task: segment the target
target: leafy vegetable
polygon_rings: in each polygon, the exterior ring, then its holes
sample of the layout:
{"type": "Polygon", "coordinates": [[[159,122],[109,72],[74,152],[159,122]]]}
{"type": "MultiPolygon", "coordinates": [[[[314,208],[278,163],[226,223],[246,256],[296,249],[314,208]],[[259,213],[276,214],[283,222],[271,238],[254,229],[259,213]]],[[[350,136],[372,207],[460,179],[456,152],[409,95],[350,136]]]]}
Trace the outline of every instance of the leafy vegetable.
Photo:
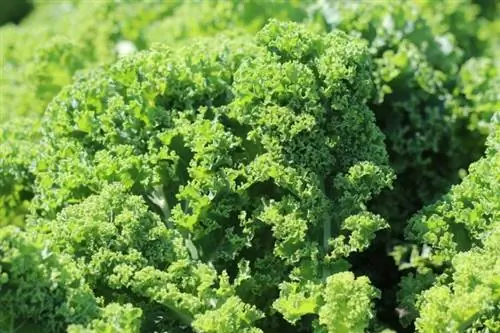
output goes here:
{"type": "Polygon", "coordinates": [[[0,304],[0,332],[14,333],[264,332],[463,333],[500,331],[499,286],[500,157],[498,36],[500,29],[497,3],[491,0],[393,1],[268,1],[264,7],[261,1],[79,1],[53,2],[30,0],[31,12],[21,20],[6,1],[0,19],[14,21],[0,26],[0,304]]]}
{"type": "Polygon", "coordinates": [[[495,280],[498,276],[498,232],[500,228],[500,179],[498,170],[500,166],[499,142],[500,128],[496,122],[491,126],[495,129],[488,138],[488,147],[484,157],[470,166],[469,173],[459,185],[453,187],[451,191],[435,204],[426,207],[410,220],[407,230],[407,238],[429,247],[428,254],[414,261],[413,266],[417,267],[417,276],[409,276],[403,280],[403,287],[400,293],[401,302],[405,306],[413,309],[412,314],[416,315],[418,309],[421,315],[416,322],[417,329],[421,332],[434,332],[450,327],[454,330],[461,331],[487,328],[493,331],[498,327],[498,294],[495,280]],[[444,272],[436,280],[436,284],[427,290],[433,281],[432,276],[440,271],[444,272]]]}
{"type": "Polygon", "coordinates": [[[287,292],[280,296],[278,285],[314,282],[326,292],[324,302],[312,310],[319,317],[314,329],[334,332],[352,329],[363,331],[372,319],[371,300],[378,295],[365,276],[356,279],[355,296],[346,306],[335,296],[345,279],[354,279],[345,262],[350,253],[366,249],[377,231],[388,227],[383,219],[367,210],[366,203],[393,182],[382,135],[376,126],[374,116],[364,104],[372,91],[371,64],[365,44],[338,32],[327,35],[317,35],[296,24],[273,21],[254,37],[212,39],[178,50],[159,48],[124,58],[115,64],[86,74],[67,87],[49,104],[44,122],[42,146],[35,168],[34,211],[41,216],[30,219],[30,229],[50,242],[51,249],[72,258],[87,283],[96,294],[112,302],[126,301],[141,309],[147,319],[143,324],[164,330],[188,324],[197,332],[239,331],[258,332],[278,325],[280,318],[275,312],[286,314],[289,310],[280,297],[295,297],[287,292]],[[347,320],[340,329],[329,318],[330,311],[340,318],[353,318],[355,327],[347,320]],[[158,323],[150,322],[152,313],[158,309],[152,303],[158,304],[166,319],[158,323]]]}

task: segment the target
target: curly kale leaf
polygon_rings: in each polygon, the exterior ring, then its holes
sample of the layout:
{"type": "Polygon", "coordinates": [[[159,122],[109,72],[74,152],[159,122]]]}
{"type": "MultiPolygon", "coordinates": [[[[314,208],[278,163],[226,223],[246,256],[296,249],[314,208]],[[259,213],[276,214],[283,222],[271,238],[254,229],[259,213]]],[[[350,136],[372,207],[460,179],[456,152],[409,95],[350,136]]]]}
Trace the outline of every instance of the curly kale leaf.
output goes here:
{"type": "MultiPolygon", "coordinates": [[[[231,311],[242,312],[240,319],[232,318],[234,327],[251,331],[273,327],[280,318],[271,305],[279,296],[278,284],[309,277],[323,284],[329,275],[348,269],[346,258],[350,253],[365,251],[377,231],[388,226],[383,219],[368,210],[366,203],[392,184],[393,174],[389,167],[382,134],[376,125],[374,115],[365,105],[373,89],[370,58],[365,44],[340,32],[325,35],[317,34],[298,24],[272,21],[253,37],[207,39],[182,48],[172,49],[160,47],[123,58],[114,64],[88,73],[66,88],[50,103],[44,121],[43,144],[36,167],[34,210],[38,215],[31,224],[51,240],[59,250],[76,259],[96,293],[112,300],[123,299],[142,309],[149,319],[159,306],[165,314],[164,326],[192,325],[198,332],[219,330],[218,315],[230,316],[231,311]],[[145,299],[156,305],[142,305],[145,299]]],[[[143,325],[155,325],[147,318],[143,325]]]]}

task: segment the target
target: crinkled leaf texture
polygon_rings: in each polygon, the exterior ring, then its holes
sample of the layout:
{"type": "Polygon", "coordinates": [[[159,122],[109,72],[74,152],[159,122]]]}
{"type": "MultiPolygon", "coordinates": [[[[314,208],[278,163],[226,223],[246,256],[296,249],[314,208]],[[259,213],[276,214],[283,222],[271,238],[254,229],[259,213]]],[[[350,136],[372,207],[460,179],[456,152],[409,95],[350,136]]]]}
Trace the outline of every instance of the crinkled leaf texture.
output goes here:
{"type": "Polygon", "coordinates": [[[318,8],[330,28],[342,29],[352,35],[361,36],[369,42],[369,49],[374,58],[373,77],[377,87],[369,103],[377,118],[377,123],[387,138],[387,148],[392,166],[398,175],[393,191],[385,191],[373,205],[374,209],[390,220],[393,234],[402,239],[405,222],[421,208],[434,202],[449,190],[450,185],[460,182],[459,170],[465,169],[482,155],[491,117],[499,109],[498,82],[498,64],[487,58],[475,59],[476,56],[485,56],[497,47],[495,32],[498,27],[479,16],[479,7],[471,0],[416,1],[326,0],[319,2],[318,8]]]}
{"type": "Polygon", "coordinates": [[[488,147],[484,157],[470,166],[469,173],[460,184],[456,185],[439,201],[422,209],[420,213],[412,218],[407,229],[407,239],[430,245],[432,252],[429,258],[438,264],[444,261],[450,261],[455,254],[482,245],[486,234],[497,228],[500,220],[500,179],[499,175],[500,165],[499,141],[500,135],[500,127],[499,123],[492,123],[493,130],[488,139],[488,147]]]}
{"type": "MultiPolygon", "coordinates": [[[[49,105],[44,121],[42,147],[34,168],[35,180],[34,216],[30,219],[29,228],[49,241],[51,249],[71,258],[94,293],[108,302],[129,303],[142,310],[142,330],[193,330],[197,332],[258,332],[293,326],[284,320],[290,310],[279,304],[294,296],[286,289],[297,284],[297,293],[304,293],[309,281],[325,291],[320,304],[296,315],[297,325],[324,332],[364,331],[372,319],[371,301],[378,295],[366,277],[354,277],[349,271],[348,254],[366,250],[377,231],[389,227],[384,220],[367,209],[367,203],[391,184],[393,179],[383,141],[372,112],[364,105],[372,92],[370,57],[365,44],[340,32],[320,36],[297,24],[272,21],[253,37],[207,39],[181,49],[157,48],[125,57],[112,65],[86,74],[62,91],[49,105]],[[299,317],[310,313],[317,320],[299,317]]],[[[133,309],[121,308],[123,327],[132,327],[138,314],[133,309]]],[[[99,319],[86,323],[89,330],[99,330],[104,324],[99,319]]]]}
{"type": "Polygon", "coordinates": [[[329,276],[323,284],[316,284],[307,282],[302,285],[294,282],[282,284],[280,298],[275,302],[274,307],[283,314],[285,319],[294,323],[304,315],[313,314],[318,314],[318,319],[314,323],[314,332],[343,333],[364,333],[369,323],[373,317],[372,300],[378,297],[379,293],[370,283],[368,277],[361,277],[355,278],[352,272],[341,272],[329,276]]]}
{"type": "Polygon", "coordinates": [[[500,126],[496,123],[492,123],[492,131],[488,138],[488,147],[484,157],[470,166],[469,173],[460,184],[453,187],[450,192],[439,201],[425,208],[411,220],[407,230],[407,238],[427,247],[427,253],[418,257],[414,264],[418,274],[403,278],[399,298],[402,306],[408,309],[412,318],[416,318],[416,327],[419,332],[440,332],[444,331],[469,332],[496,332],[500,327],[500,296],[499,292],[500,260],[499,246],[500,242],[500,173],[500,126]]]}
{"type": "Polygon", "coordinates": [[[50,249],[50,243],[35,235],[26,233],[13,226],[7,226],[0,229],[0,301],[2,308],[0,315],[0,330],[7,333],[26,332],[64,332],[69,324],[69,332],[98,332],[129,333],[138,332],[142,310],[138,308],[133,308],[131,304],[109,303],[106,307],[102,307],[102,299],[96,297],[91,288],[86,282],[78,266],[72,258],[66,255],[62,255],[50,249]],[[99,330],[82,329],[90,322],[90,327],[99,330]]]}

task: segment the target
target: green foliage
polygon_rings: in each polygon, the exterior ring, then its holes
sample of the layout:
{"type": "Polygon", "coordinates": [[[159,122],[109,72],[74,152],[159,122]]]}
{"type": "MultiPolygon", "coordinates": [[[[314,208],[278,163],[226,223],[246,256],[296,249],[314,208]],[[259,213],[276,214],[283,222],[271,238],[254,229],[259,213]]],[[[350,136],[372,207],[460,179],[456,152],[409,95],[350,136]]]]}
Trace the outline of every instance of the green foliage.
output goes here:
{"type": "Polygon", "coordinates": [[[409,221],[407,239],[427,244],[432,247],[430,260],[438,264],[450,260],[459,252],[468,250],[482,244],[485,234],[498,227],[498,221],[500,221],[500,180],[498,172],[500,168],[499,139],[500,126],[496,125],[496,129],[489,138],[486,156],[471,165],[468,174],[459,185],[454,186],[442,199],[433,204],[426,207],[409,221]]]}
{"type": "Polygon", "coordinates": [[[493,59],[485,57],[479,58],[471,58],[462,66],[458,74],[457,84],[453,93],[455,97],[453,101],[454,105],[453,111],[455,117],[467,120],[469,129],[480,133],[486,135],[490,132],[492,119],[496,112],[500,111],[500,99],[497,92],[500,91],[500,77],[499,73],[500,69],[495,63],[493,59]]]}
{"type": "Polygon", "coordinates": [[[257,31],[271,18],[291,19],[298,21],[306,19],[305,3],[295,1],[289,2],[273,1],[263,7],[261,2],[252,0],[244,1],[189,1],[183,2],[178,0],[127,1],[104,0],[106,1],[80,1],[58,2],[35,1],[35,10],[20,26],[8,25],[0,28],[1,37],[0,65],[2,69],[2,77],[0,83],[4,99],[0,106],[0,114],[7,118],[14,114],[37,116],[44,112],[46,105],[60,90],[63,86],[71,82],[72,76],[79,70],[87,69],[100,64],[113,62],[120,57],[147,48],[156,42],[172,43],[189,37],[214,35],[226,29],[235,29],[239,26],[241,31],[257,31]]]}
{"type": "Polygon", "coordinates": [[[231,33],[240,33],[256,32],[264,26],[269,19],[275,19],[298,22],[307,19],[307,8],[314,1],[310,0],[292,0],[288,1],[272,0],[266,1],[265,6],[260,0],[216,0],[212,1],[185,1],[174,10],[173,14],[155,22],[149,26],[145,33],[145,38],[150,45],[158,42],[171,44],[172,43],[181,42],[194,37],[215,35],[223,31],[231,30],[231,33]]]}
{"type": "Polygon", "coordinates": [[[104,2],[73,1],[68,3],[35,1],[35,9],[19,26],[7,25],[0,27],[0,65],[2,72],[0,79],[1,98],[0,103],[0,191],[0,220],[19,225],[24,224],[27,200],[33,197],[32,185],[33,178],[29,170],[33,165],[33,160],[37,153],[39,120],[51,99],[66,85],[72,82],[73,75],[80,75],[80,72],[98,64],[111,62],[128,52],[146,47],[142,29],[153,21],[170,14],[178,3],[174,1],[162,1],[143,3],[138,2],[122,3],[109,0],[104,2]]]}
{"type": "Polygon", "coordinates": [[[19,23],[32,9],[32,1],[28,0],[5,0],[0,3],[0,26],[11,22],[15,23],[19,23]]]}
{"type": "Polygon", "coordinates": [[[0,122],[14,114],[38,118],[49,102],[63,86],[71,82],[71,78],[77,71],[102,63],[107,63],[126,53],[146,47],[142,30],[153,21],[170,13],[178,5],[177,1],[131,2],[126,3],[110,0],[96,2],[92,1],[54,2],[49,3],[42,1],[36,3],[34,12],[19,26],[7,25],[0,28],[1,39],[0,64],[2,71],[0,85],[3,100],[0,106],[0,122]]]}
{"type": "Polygon", "coordinates": [[[473,56],[489,54],[494,46],[492,42],[494,34],[480,34],[478,30],[490,25],[488,20],[478,17],[479,7],[472,5],[469,0],[459,1],[451,0],[437,3],[433,1],[405,1],[401,2],[381,1],[325,1],[318,8],[330,28],[342,29],[369,41],[375,64],[373,73],[377,88],[370,104],[376,115],[377,123],[385,134],[391,164],[398,176],[394,191],[386,192],[374,205],[375,209],[389,218],[393,225],[393,230],[399,238],[407,219],[425,204],[430,203],[448,190],[450,185],[459,181],[458,172],[480,157],[483,150],[484,134],[476,132],[476,127],[483,127],[498,108],[498,94],[497,65],[488,59],[465,61],[473,56]]]}
{"type": "Polygon", "coordinates": [[[68,332],[96,332],[125,333],[138,332],[142,311],[137,308],[132,308],[130,304],[121,305],[116,303],[111,303],[101,308],[102,299],[96,297],[93,291],[82,276],[82,272],[73,258],[53,251],[49,240],[39,235],[26,233],[13,226],[0,227],[0,301],[2,305],[2,311],[0,315],[0,330],[7,333],[22,332],[63,332],[70,324],[68,332]]]}
{"type": "MultiPolygon", "coordinates": [[[[464,333],[500,331],[499,285],[500,157],[498,37],[500,33],[497,3],[489,0],[353,1],[310,0],[302,1],[205,1],[80,1],[52,2],[33,0],[33,11],[19,23],[0,26],[0,230],[0,332],[15,333],[263,332],[464,333]]],[[[0,21],[10,13],[11,1],[0,4],[0,21]]]]}
{"type": "Polygon", "coordinates": [[[486,55],[491,56],[495,54],[495,36],[499,33],[498,24],[495,20],[495,15],[498,15],[498,9],[494,3],[487,0],[484,1],[480,0],[445,0],[437,2],[430,0],[422,0],[415,3],[432,28],[433,32],[437,35],[450,35],[454,39],[455,43],[462,51],[466,59],[479,56],[486,55]],[[490,12],[485,12],[490,5],[492,7],[490,12]]]}
{"type": "MultiPolygon", "coordinates": [[[[11,25],[0,27],[0,67],[2,71],[0,78],[0,123],[17,122],[16,118],[29,118],[29,122],[36,127],[49,102],[59,93],[62,87],[72,82],[75,75],[79,76],[92,67],[113,62],[123,56],[147,48],[156,41],[168,42],[199,35],[213,35],[236,24],[241,27],[241,32],[248,30],[257,31],[272,17],[293,18],[301,21],[306,15],[304,4],[277,2],[265,7],[268,13],[263,16],[260,3],[254,1],[240,2],[218,2],[215,9],[210,2],[149,1],[145,2],[131,1],[122,2],[111,0],[93,2],[85,1],[49,2],[34,1],[35,10],[19,26],[11,25]],[[201,14],[197,20],[185,20],[185,12],[201,14]],[[181,28],[180,23],[193,22],[194,26],[181,28]],[[178,34],[174,33],[170,21],[174,21],[178,34]]],[[[27,155],[15,158],[24,160],[24,165],[15,168],[23,170],[23,176],[17,175],[13,184],[10,170],[8,177],[10,194],[0,189],[0,203],[4,206],[0,215],[9,217],[3,220],[22,226],[26,210],[25,199],[18,199],[20,190],[25,198],[34,196],[27,186],[33,180],[26,171],[32,164],[31,158],[27,155]]],[[[21,142],[9,142],[7,152],[19,150],[26,154],[25,147],[38,145],[36,136],[27,135],[21,142]]],[[[5,2],[4,6],[14,6],[9,2],[5,2]]]]}
{"type": "Polygon", "coordinates": [[[488,147],[484,157],[470,166],[469,173],[460,184],[453,187],[449,193],[436,203],[426,207],[410,220],[407,230],[407,239],[429,246],[428,254],[413,262],[418,272],[416,276],[411,275],[403,280],[399,298],[403,307],[409,310],[410,319],[417,317],[416,324],[418,332],[440,332],[447,328],[461,332],[476,332],[488,329],[493,332],[499,328],[498,306],[499,302],[498,288],[499,264],[499,242],[498,233],[500,229],[500,179],[499,175],[500,165],[499,143],[500,131],[498,124],[492,124],[493,130],[488,139],[488,147]],[[432,272],[443,271],[438,277],[432,272]]]}
{"type": "Polygon", "coordinates": [[[375,125],[373,114],[364,104],[371,92],[370,61],[365,45],[339,32],[327,35],[317,35],[298,25],[273,21],[254,37],[210,39],[178,50],[159,48],[124,58],[113,65],[89,73],[64,89],[48,106],[43,131],[43,146],[36,164],[35,196],[33,207],[43,218],[34,219],[30,225],[50,240],[54,250],[74,258],[92,288],[112,300],[125,300],[143,309],[147,318],[151,307],[143,304],[145,299],[160,304],[168,319],[156,328],[190,325],[198,332],[232,331],[256,332],[273,327],[279,319],[272,309],[272,303],[279,297],[277,285],[290,279],[304,283],[312,279],[325,285],[325,304],[317,308],[318,329],[336,333],[335,325],[327,319],[329,311],[339,308],[337,316],[356,319],[355,329],[362,331],[372,317],[370,303],[375,294],[367,278],[358,278],[355,292],[360,296],[344,307],[334,297],[341,275],[327,278],[348,268],[346,260],[349,253],[366,250],[376,231],[388,227],[383,219],[367,210],[366,203],[392,182],[382,135],[375,125]]]}
{"type": "Polygon", "coordinates": [[[372,300],[380,295],[371,285],[368,278],[364,277],[355,278],[351,272],[341,272],[329,276],[323,284],[312,284],[308,282],[303,285],[293,282],[282,285],[280,298],[276,302],[274,307],[283,314],[285,319],[293,324],[303,316],[310,314],[318,314],[318,318],[313,324],[313,332],[345,333],[350,332],[364,332],[373,316],[372,309],[372,300]]]}
{"type": "Polygon", "coordinates": [[[101,315],[102,318],[95,319],[85,326],[81,325],[70,325],[67,331],[69,333],[131,333],[140,332],[140,318],[142,314],[141,310],[128,305],[123,306],[113,303],[104,308],[101,315]]]}
{"type": "Polygon", "coordinates": [[[0,124],[0,227],[8,224],[20,226],[24,224],[24,215],[29,211],[29,203],[33,195],[33,188],[34,177],[31,171],[31,168],[36,156],[36,149],[33,143],[39,136],[39,129],[36,121],[15,118],[9,123],[0,124]]]}
{"type": "Polygon", "coordinates": [[[32,239],[20,230],[12,226],[0,228],[0,300],[3,306],[0,318],[0,327],[3,332],[16,332],[20,329],[29,331],[37,326],[45,331],[52,332],[58,332],[69,323],[81,323],[98,314],[98,305],[90,288],[80,279],[78,271],[72,261],[65,257],[60,257],[51,251],[50,247],[44,242],[40,240],[32,239]]]}
{"type": "Polygon", "coordinates": [[[417,332],[440,332],[446,330],[461,332],[497,332],[500,328],[500,295],[499,291],[500,261],[500,229],[497,222],[496,228],[484,238],[484,248],[474,248],[473,250],[461,253],[454,257],[452,261],[453,273],[448,274],[446,283],[439,283],[423,293],[419,300],[420,316],[416,321],[417,332]]]}

